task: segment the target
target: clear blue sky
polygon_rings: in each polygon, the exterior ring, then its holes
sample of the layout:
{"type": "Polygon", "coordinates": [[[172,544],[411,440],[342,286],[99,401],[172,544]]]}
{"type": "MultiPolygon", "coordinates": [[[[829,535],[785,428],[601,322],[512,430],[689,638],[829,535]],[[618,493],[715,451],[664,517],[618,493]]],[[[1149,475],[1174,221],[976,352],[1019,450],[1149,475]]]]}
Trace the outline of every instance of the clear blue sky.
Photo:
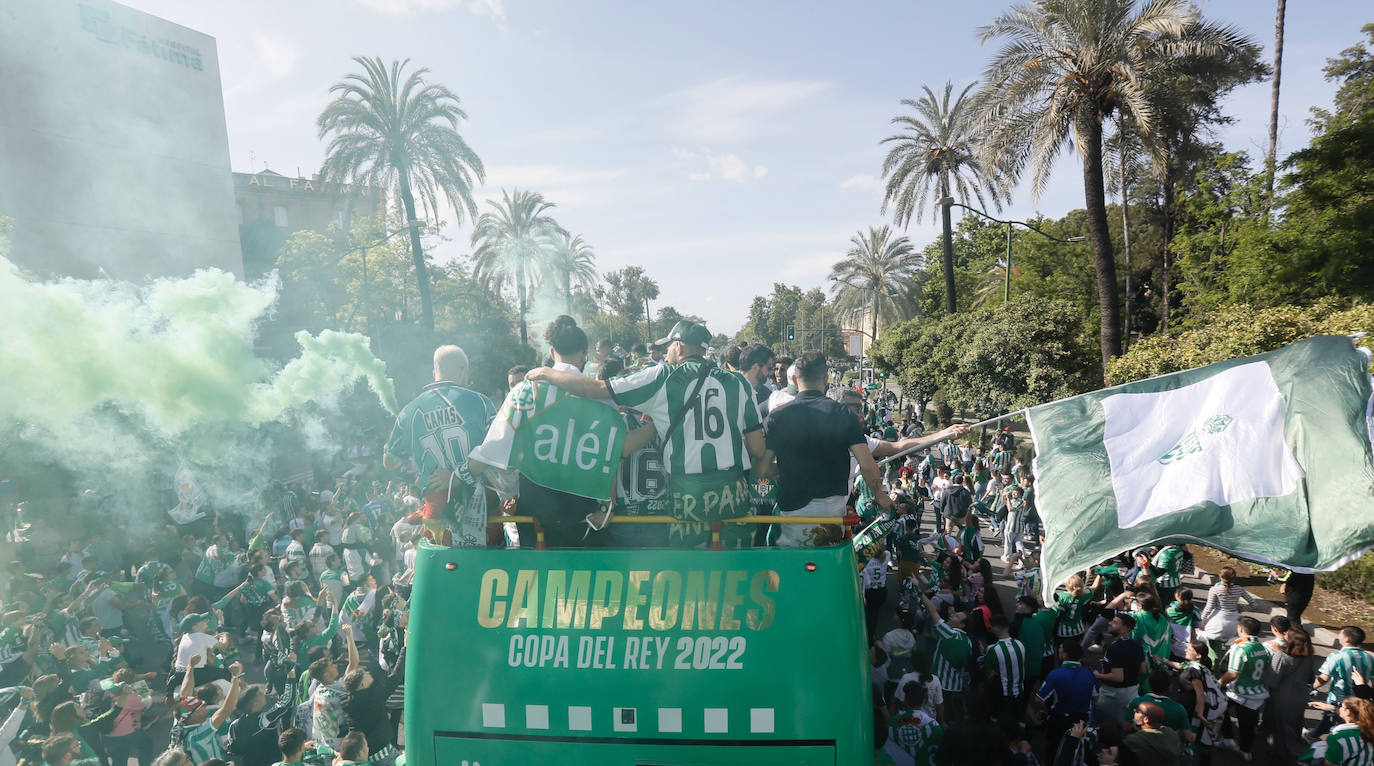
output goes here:
{"type": "MultiPolygon", "coordinates": [[[[708,318],[712,330],[733,333],[742,323],[752,296],[770,291],[773,281],[820,287],[854,231],[882,222],[877,175],[898,101],[951,80],[959,87],[978,77],[991,50],[977,41],[976,30],[1007,6],[1003,3],[869,2],[563,2],[559,0],[302,0],[291,2],[180,0],[124,0],[127,4],[216,37],[220,55],[233,169],[310,174],[323,157],[314,124],[331,84],[353,68],[352,55],[412,58],[459,95],[470,119],[462,131],[488,167],[483,199],[508,186],[537,190],[556,203],[559,222],[593,244],[602,272],[630,264],[642,264],[663,288],[660,302],[708,318]]],[[[1359,26],[1374,19],[1368,3],[1325,0],[1288,6],[1279,153],[1305,145],[1309,107],[1328,104],[1335,89],[1320,73],[1326,59],[1360,40],[1359,26]]],[[[1229,147],[1261,155],[1267,143],[1269,83],[1238,90],[1226,105],[1237,121],[1220,136],[1229,147]]],[[[1023,187],[1007,213],[1060,215],[1082,205],[1081,173],[1075,156],[1066,155],[1037,205],[1023,187]]],[[[1274,3],[1257,0],[1202,0],[1203,14],[1249,33],[1272,55],[1274,3]]],[[[452,258],[468,252],[469,222],[449,226],[439,257],[452,258]]],[[[937,230],[928,217],[908,230],[918,247],[932,240],[937,230]]]]}

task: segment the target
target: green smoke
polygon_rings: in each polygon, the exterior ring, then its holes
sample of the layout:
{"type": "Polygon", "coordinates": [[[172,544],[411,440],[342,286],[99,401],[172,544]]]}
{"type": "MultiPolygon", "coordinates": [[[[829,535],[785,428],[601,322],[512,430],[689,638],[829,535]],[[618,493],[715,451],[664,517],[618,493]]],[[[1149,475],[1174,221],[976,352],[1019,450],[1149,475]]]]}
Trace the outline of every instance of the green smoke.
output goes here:
{"type": "MultiPolygon", "coordinates": [[[[395,411],[395,392],[383,363],[371,354],[366,336],[342,332],[297,333],[302,353],[278,370],[254,353],[255,328],[276,303],[277,283],[247,284],[224,272],[205,270],[183,279],[159,279],[145,286],[109,280],[26,281],[9,261],[0,256],[0,389],[0,473],[36,461],[57,467],[99,491],[128,516],[156,518],[171,474],[182,459],[191,462],[216,504],[248,502],[245,494],[269,479],[265,442],[277,422],[299,429],[321,447],[329,437],[321,419],[360,381],[366,381],[387,411],[395,411]]],[[[25,489],[44,478],[30,476],[25,489]]]]}

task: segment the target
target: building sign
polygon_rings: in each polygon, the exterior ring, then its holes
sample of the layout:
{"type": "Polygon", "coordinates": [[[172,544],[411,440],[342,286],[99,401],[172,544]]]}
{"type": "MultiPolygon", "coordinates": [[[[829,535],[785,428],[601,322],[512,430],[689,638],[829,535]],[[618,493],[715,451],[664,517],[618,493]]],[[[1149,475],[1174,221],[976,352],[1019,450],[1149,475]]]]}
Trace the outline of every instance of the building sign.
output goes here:
{"type": "Polygon", "coordinates": [[[316,179],[286,177],[278,174],[261,172],[252,174],[235,174],[237,179],[248,178],[244,185],[250,188],[277,191],[331,194],[338,196],[368,196],[374,193],[373,187],[356,184],[330,182],[316,179]]]}
{"type": "Polygon", "coordinates": [[[32,0],[4,4],[0,32],[0,147],[0,216],[9,219],[10,259],[39,278],[61,276],[142,280],[149,277],[184,276],[209,266],[242,275],[242,261],[219,68],[214,38],[108,0],[32,0]]]}

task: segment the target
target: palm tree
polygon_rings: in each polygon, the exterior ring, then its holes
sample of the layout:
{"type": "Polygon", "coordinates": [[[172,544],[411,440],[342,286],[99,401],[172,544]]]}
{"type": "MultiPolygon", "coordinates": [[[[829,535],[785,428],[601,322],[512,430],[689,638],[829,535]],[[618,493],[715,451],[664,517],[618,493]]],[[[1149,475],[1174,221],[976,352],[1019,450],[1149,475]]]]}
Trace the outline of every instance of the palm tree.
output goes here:
{"type": "Polygon", "coordinates": [[[867,314],[871,323],[871,339],[876,339],[880,317],[887,323],[909,318],[915,305],[910,292],[923,265],[921,256],[906,236],[895,236],[889,226],[869,227],[868,233],[858,232],[851,237],[851,246],[844,259],[833,266],[830,276],[837,309],[845,317],[856,317],[867,314]]]}
{"type": "Polygon", "coordinates": [[[419,68],[403,73],[410,60],[392,62],[389,70],[380,58],[354,57],[364,72],[349,74],[329,89],[335,97],[317,118],[320,139],[332,135],[320,173],[325,181],[350,182],[393,190],[399,195],[409,228],[412,256],[420,293],[424,325],[430,331],[434,330],[433,298],[422,245],[416,206],[416,192],[430,217],[438,220],[438,198],[442,194],[459,218],[477,216],[472,194],[473,184],[484,179],[484,165],[458,132],[459,124],[466,116],[457,97],[446,87],[425,81],[429,69],[419,68]]]}
{"type": "Polygon", "coordinates": [[[551,256],[552,267],[563,276],[563,288],[566,300],[566,313],[572,315],[573,294],[574,288],[580,287],[590,293],[598,281],[598,273],[595,267],[595,255],[590,246],[583,239],[581,235],[571,235],[566,232],[560,232],[553,238],[551,256]]]}
{"type": "MultiPolygon", "coordinates": [[[[951,105],[953,85],[947,81],[942,100],[927,86],[922,86],[925,93],[919,100],[904,99],[901,103],[915,111],[916,115],[897,115],[890,122],[903,127],[903,132],[884,139],[881,143],[893,145],[884,160],[882,174],[887,180],[882,212],[892,205],[895,223],[906,228],[914,212],[920,222],[934,191],[936,200],[949,197],[955,192],[964,200],[975,198],[985,210],[990,202],[999,210],[1005,193],[995,163],[985,162],[977,152],[983,138],[969,94],[976,84],[967,85],[951,105]]],[[[942,268],[944,272],[946,313],[954,313],[956,309],[950,206],[941,204],[943,232],[942,268]]]]}
{"type": "Polygon", "coordinates": [[[500,292],[508,286],[514,288],[517,295],[521,343],[528,343],[527,317],[529,297],[540,282],[544,271],[549,268],[555,238],[566,233],[548,213],[555,205],[545,200],[540,193],[516,190],[512,193],[502,189],[501,201],[489,201],[493,211],[483,213],[477,220],[471,239],[474,248],[475,276],[493,290],[500,292]]]}
{"type": "Polygon", "coordinates": [[[1271,107],[1268,137],[1269,141],[1266,159],[1266,211],[1272,199],[1274,181],[1278,133],[1279,104],[1286,7],[1286,0],[1277,0],[1276,11],[1274,61],[1271,88],[1271,107]]]}
{"type": "Polygon", "coordinates": [[[1189,0],[1154,0],[1137,10],[1135,0],[1035,0],[1012,8],[979,31],[983,42],[1001,37],[1009,40],[986,67],[984,88],[979,95],[981,123],[989,129],[989,140],[982,149],[990,157],[1006,158],[1013,178],[1032,167],[1032,186],[1036,199],[1045,186],[1054,162],[1072,133],[1075,147],[1081,157],[1089,237],[1093,247],[1101,318],[1100,341],[1103,367],[1121,351],[1120,305],[1114,254],[1107,223],[1103,169],[1103,123],[1119,108],[1127,108],[1143,132],[1152,130],[1157,111],[1147,96],[1147,83],[1167,76],[1200,56],[1212,56],[1242,44],[1245,38],[1230,28],[1204,23],[1189,0]]]}

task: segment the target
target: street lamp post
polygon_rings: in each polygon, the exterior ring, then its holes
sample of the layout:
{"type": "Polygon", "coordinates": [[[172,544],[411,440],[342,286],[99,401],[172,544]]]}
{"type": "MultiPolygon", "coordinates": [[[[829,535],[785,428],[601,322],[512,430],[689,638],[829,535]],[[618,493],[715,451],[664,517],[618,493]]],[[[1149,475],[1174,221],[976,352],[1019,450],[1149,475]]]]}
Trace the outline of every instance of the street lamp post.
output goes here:
{"type": "Polygon", "coordinates": [[[950,207],[959,207],[974,213],[990,221],[1001,224],[1005,224],[1007,228],[1006,241],[1006,250],[1004,268],[1004,303],[1010,300],[1010,279],[1012,267],[1012,234],[1014,225],[1019,225],[1048,239],[1063,243],[1076,243],[1086,241],[1086,237],[1081,236],[1065,238],[1055,237],[1024,221],[997,219],[978,209],[954,201],[952,197],[939,197],[936,202],[947,210],[950,207]]]}

